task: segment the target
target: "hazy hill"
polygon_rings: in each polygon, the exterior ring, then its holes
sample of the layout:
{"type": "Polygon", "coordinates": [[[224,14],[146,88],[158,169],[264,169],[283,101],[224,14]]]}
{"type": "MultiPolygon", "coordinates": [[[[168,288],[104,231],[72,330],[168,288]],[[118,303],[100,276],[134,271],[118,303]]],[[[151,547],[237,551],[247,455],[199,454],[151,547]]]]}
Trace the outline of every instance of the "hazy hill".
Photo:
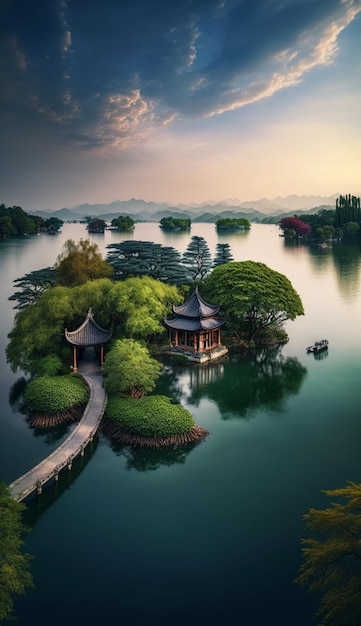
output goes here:
{"type": "Polygon", "coordinates": [[[282,217],[296,214],[301,215],[308,212],[315,213],[321,208],[335,209],[335,200],[339,193],[329,197],[313,196],[303,196],[291,195],[284,198],[279,197],[272,200],[264,198],[256,201],[242,202],[234,200],[187,205],[179,205],[175,206],[169,203],[148,202],[141,199],[132,199],[124,201],[117,200],[108,204],[83,204],[68,208],[63,208],[56,211],[43,211],[31,212],[46,218],[54,216],[65,221],[70,221],[83,219],[87,216],[94,217],[100,217],[108,221],[120,215],[130,216],[136,221],[154,221],[158,222],[164,217],[170,216],[190,218],[193,222],[213,222],[220,218],[245,218],[255,222],[272,221],[276,222],[282,217]]]}

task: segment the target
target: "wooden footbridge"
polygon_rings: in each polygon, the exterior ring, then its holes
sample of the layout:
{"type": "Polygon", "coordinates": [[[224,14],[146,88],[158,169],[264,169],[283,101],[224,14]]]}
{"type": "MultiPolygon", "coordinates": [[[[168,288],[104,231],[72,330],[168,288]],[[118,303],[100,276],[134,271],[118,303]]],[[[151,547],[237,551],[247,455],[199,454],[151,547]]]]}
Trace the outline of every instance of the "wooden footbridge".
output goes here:
{"type": "Polygon", "coordinates": [[[63,468],[71,469],[73,460],[79,455],[83,456],[86,447],[93,439],[97,431],[104,413],[106,402],[106,394],[102,386],[102,378],[100,370],[94,372],[84,371],[89,370],[89,364],[83,368],[79,369],[90,389],[90,397],[82,418],[75,428],[64,442],[60,446],[41,462],[9,485],[10,492],[15,500],[22,501],[34,491],[41,495],[43,485],[52,479],[57,482],[60,472],[63,468]]]}

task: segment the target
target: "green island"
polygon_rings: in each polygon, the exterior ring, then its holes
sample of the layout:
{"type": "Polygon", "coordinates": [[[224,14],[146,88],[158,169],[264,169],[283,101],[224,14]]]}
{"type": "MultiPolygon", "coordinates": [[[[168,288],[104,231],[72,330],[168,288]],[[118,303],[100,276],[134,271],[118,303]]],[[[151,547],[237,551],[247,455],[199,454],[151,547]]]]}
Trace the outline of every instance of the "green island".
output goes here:
{"type": "Polygon", "coordinates": [[[160,227],[166,230],[177,231],[186,230],[190,230],[191,226],[191,218],[179,218],[168,216],[170,217],[163,217],[160,221],[160,227]]]}
{"type": "Polygon", "coordinates": [[[57,234],[63,224],[63,221],[54,216],[45,219],[41,217],[28,214],[20,206],[7,207],[3,204],[0,204],[0,237],[4,238],[9,237],[17,237],[27,235],[32,235],[40,233],[57,234]]]}
{"type": "Polygon", "coordinates": [[[249,220],[245,218],[221,218],[216,221],[215,225],[218,232],[238,232],[248,230],[251,228],[251,224],[249,220]]]}
{"type": "Polygon", "coordinates": [[[34,378],[29,381],[24,392],[23,407],[28,415],[28,420],[30,425],[35,428],[47,428],[56,426],[64,422],[71,421],[78,421],[82,415],[89,398],[89,389],[80,375],[75,375],[49,376],[43,376],[34,378]]]}
{"type": "Polygon", "coordinates": [[[165,396],[157,395],[153,396],[145,396],[135,401],[130,398],[117,396],[110,397],[107,404],[103,429],[104,433],[112,438],[125,444],[158,447],[164,445],[178,445],[202,440],[208,434],[206,430],[196,425],[191,413],[165,396]]]}
{"type": "Polygon", "coordinates": [[[135,227],[135,223],[133,219],[129,216],[120,216],[112,219],[111,223],[111,227],[116,230],[120,232],[131,232],[133,231],[135,227]]]}
{"type": "MultiPolygon", "coordinates": [[[[89,397],[79,375],[70,374],[71,348],[66,337],[67,329],[84,325],[84,311],[92,311],[91,318],[97,328],[108,329],[109,338],[103,368],[103,383],[111,406],[125,405],[134,409],[135,423],[127,422],[129,429],[128,441],[144,443],[146,435],[139,422],[139,400],[151,411],[158,407],[160,419],[145,420],[148,429],[152,423],[150,438],[158,445],[169,445],[177,436],[179,442],[198,440],[208,434],[194,424],[184,409],[151,395],[147,401],[143,397],[152,392],[164,366],[153,356],[166,353],[172,357],[202,361],[203,356],[218,358],[230,349],[249,349],[265,343],[272,344],[285,342],[288,338],[283,328],[284,322],[304,314],[301,300],[286,277],[262,264],[250,261],[233,262],[227,244],[220,244],[213,261],[206,242],[202,237],[193,236],[183,256],[173,249],[149,242],[144,246],[136,241],[110,245],[107,260],[103,259],[96,244],[87,240],[67,241],[53,268],[38,270],[14,281],[18,291],[10,298],[17,301],[15,321],[6,350],[7,359],[14,372],[19,368],[31,376],[24,397],[24,406],[32,427],[51,427],[68,420],[78,419],[89,397]],[[193,306],[209,317],[209,331],[203,331],[199,320],[193,319],[194,330],[187,333],[177,328],[177,318],[166,321],[172,307],[186,317],[193,306]],[[139,252],[142,248],[144,253],[138,266],[139,252]],[[223,326],[224,343],[220,341],[223,326]],[[185,421],[179,419],[184,410],[185,421]],[[166,413],[173,418],[161,418],[166,413]]],[[[115,421],[124,441],[126,426],[107,409],[106,418],[115,421]]],[[[79,349],[73,346],[76,372],[76,354],[79,349]]]]}

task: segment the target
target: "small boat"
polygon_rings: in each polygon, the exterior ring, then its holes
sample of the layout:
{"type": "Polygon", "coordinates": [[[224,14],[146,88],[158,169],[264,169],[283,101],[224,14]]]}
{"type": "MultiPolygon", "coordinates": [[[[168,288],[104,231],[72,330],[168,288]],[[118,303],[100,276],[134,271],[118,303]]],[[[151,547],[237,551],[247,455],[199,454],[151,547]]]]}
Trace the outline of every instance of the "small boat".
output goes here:
{"type": "Polygon", "coordinates": [[[315,353],[328,349],[328,347],[329,343],[327,339],[321,339],[323,340],[316,341],[313,345],[306,348],[306,352],[309,353],[315,353]]]}

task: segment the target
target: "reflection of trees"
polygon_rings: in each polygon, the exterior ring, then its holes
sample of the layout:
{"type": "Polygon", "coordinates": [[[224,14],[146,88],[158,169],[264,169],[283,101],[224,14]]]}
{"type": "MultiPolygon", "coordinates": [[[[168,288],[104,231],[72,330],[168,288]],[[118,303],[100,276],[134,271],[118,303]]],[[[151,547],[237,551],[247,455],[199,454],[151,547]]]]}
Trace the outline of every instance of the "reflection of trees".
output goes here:
{"type": "Polygon", "coordinates": [[[21,377],[11,386],[9,394],[9,403],[11,407],[15,410],[19,410],[22,402],[23,396],[27,383],[26,377],[21,377]]]}
{"type": "Polygon", "coordinates": [[[328,348],[327,350],[323,350],[319,352],[314,352],[313,355],[316,361],[317,360],[322,360],[328,357],[328,348]]]}
{"type": "Polygon", "coordinates": [[[250,233],[250,229],[246,229],[248,230],[232,231],[217,231],[217,237],[220,243],[229,242],[229,240],[234,240],[236,244],[242,238],[246,239],[249,235],[250,233]]]}
{"type": "Polygon", "coordinates": [[[161,467],[169,467],[175,464],[184,464],[187,456],[192,450],[200,444],[200,442],[178,445],[167,446],[155,448],[151,448],[136,446],[127,446],[110,440],[109,444],[117,456],[124,456],[126,460],[126,469],[130,470],[135,469],[142,472],[153,471],[161,467]]]}
{"type": "Polygon", "coordinates": [[[76,427],[76,422],[68,422],[54,427],[44,428],[39,429],[32,426],[28,427],[32,428],[34,437],[38,438],[43,437],[45,445],[52,445],[57,442],[60,446],[60,443],[65,437],[70,435],[71,430],[76,427]]]}
{"type": "Polygon", "coordinates": [[[312,264],[313,269],[317,272],[323,273],[325,269],[329,264],[330,260],[330,248],[320,248],[316,246],[309,246],[308,249],[310,259],[312,264]]]}
{"type": "Polygon", "coordinates": [[[224,363],[224,375],[205,387],[193,388],[190,402],[197,402],[200,398],[205,396],[217,403],[223,418],[228,419],[234,417],[251,417],[254,412],[262,408],[272,411],[283,411],[287,397],[298,393],[307,371],[296,358],[284,358],[280,352],[280,347],[272,348],[266,347],[246,356],[238,355],[233,357],[224,363]]]}
{"type": "Polygon", "coordinates": [[[281,354],[282,346],[272,347],[266,346],[250,353],[231,355],[226,359],[205,365],[186,365],[168,364],[158,382],[155,392],[170,396],[179,403],[197,406],[203,398],[209,398],[217,403],[224,420],[234,417],[251,417],[256,410],[264,408],[270,411],[283,411],[287,397],[298,393],[307,371],[296,358],[286,358],[281,354]]]}
{"type": "Polygon", "coordinates": [[[359,285],[361,261],[361,247],[359,242],[340,242],[334,244],[332,248],[332,254],[333,262],[335,267],[337,280],[340,294],[346,301],[351,302],[356,300],[359,292],[359,285]]]}
{"type": "Polygon", "coordinates": [[[181,404],[189,401],[190,390],[197,389],[217,382],[224,374],[224,359],[201,365],[196,363],[181,365],[171,361],[166,362],[163,358],[165,365],[161,376],[157,382],[155,393],[172,397],[173,400],[181,404]]]}

